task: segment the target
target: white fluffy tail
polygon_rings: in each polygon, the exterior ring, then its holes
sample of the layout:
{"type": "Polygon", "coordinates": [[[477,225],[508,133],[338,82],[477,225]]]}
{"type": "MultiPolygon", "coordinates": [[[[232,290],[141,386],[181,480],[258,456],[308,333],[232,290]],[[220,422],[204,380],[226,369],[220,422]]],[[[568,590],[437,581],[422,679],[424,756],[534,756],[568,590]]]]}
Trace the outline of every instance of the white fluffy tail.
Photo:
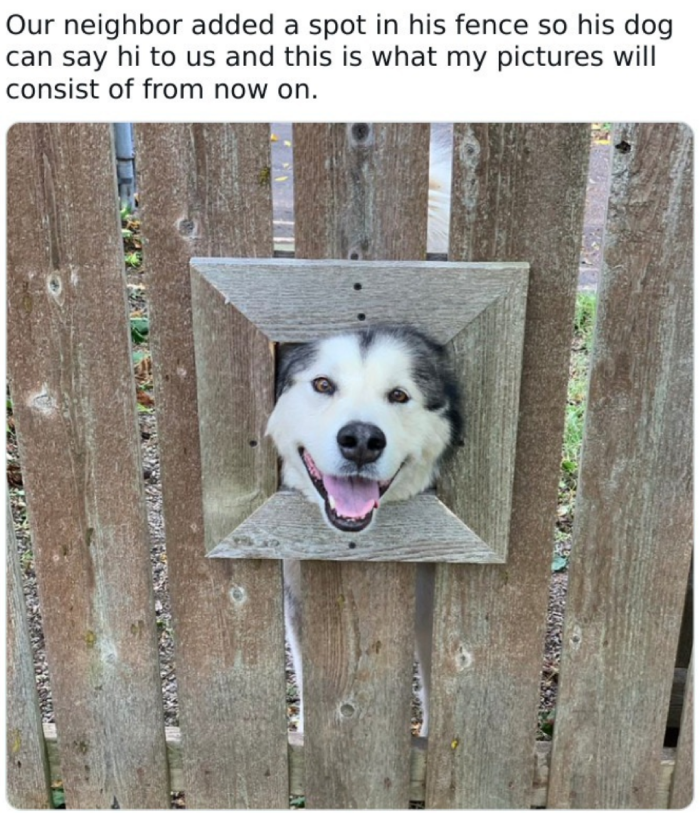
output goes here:
{"type": "Polygon", "coordinates": [[[439,125],[431,129],[428,216],[428,231],[427,250],[431,253],[447,253],[449,242],[449,231],[452,165],[452,131],[448,126],[439,125]]]}

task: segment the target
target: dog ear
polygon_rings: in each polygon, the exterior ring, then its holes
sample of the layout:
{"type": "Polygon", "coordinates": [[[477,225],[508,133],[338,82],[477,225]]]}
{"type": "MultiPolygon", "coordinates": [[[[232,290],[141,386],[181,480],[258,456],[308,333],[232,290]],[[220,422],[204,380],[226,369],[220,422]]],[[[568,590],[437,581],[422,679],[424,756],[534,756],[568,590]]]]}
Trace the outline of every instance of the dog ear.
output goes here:
{"type": "Polygon", "coordinates": [[[419,330],[411,329],[407,333],[413,346],[420,348],[421,343],[428,353],[414,353],[414,374],[428,400],[427,408],[442,410],[450,426],[450,442],[445,454],[448,454],[463,437],[465,419],[463,411],[462,396],[446,347],[438,343],[431,337],[419,330]]]}
{"type": "Polygon", "coordinates": [[[287,344],[278,346],[276,385],[276,396],[277,400],[294,382],[296,376],[311,365],[316,357],[319,348],[316,341],[302,344],[287,344]]]}
{"type": "Polygon", "coordinates": [[[447,398],[448,406],[446,416],[450,424],[451,435],[450,438],[450,445],[452,448],[462,441],[462,437],[465,430],[465,421],[462,404],[461,393],[457,384],[454,378],[449,378],[446,384],[445,393],[447,398]]]}

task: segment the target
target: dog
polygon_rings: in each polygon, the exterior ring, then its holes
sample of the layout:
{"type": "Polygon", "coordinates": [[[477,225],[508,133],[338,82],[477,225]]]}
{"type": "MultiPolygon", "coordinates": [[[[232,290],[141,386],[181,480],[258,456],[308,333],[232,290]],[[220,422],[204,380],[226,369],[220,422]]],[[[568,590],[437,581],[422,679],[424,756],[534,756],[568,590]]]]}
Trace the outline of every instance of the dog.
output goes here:
{"type": "MultiPolygon", "coordinates": [[[[330,528],[341,535],[368,532],[384,502],[407,500],[432,485],[443,461],[462,435],[462,420],[459,393],[445,348],[420,331],[408,326],[379,326],[343,333],[306,344],[288,347],[280,360],[277,383],[277,400],[266,428],[280,454],[282,481],[316,505],[330,528]]],[[[416,592],[416,646],[423,712],[421,735],[427,735],[432,635],[432,566],[420,566],[416,592]]],[[[303,676],[300,645],[301,615],[300,562],[285,560],[285,625],[300,693],[300,715],[299,730],[303,730],[303,676]]]]}

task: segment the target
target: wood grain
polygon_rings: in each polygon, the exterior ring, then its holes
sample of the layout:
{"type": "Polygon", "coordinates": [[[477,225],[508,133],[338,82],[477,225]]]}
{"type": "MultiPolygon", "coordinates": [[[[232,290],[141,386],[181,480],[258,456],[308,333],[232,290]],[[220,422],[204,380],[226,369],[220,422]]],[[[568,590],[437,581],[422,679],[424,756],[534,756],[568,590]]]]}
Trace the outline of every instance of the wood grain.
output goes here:
{"type": "MultiPolygon", "coordinates": [[[[289,556],[293,550],[308,558],[297,542],[280,542],[287,531],[299,538],[299,519],[310,519],[317,539],[320,523],[307,511],[276,517],[269,506],[249,523],[239,524],[275,486],[274,456],[250,453],[248,438],[261,438],[272,404],[273,357],[265,350],[265,334],[271,342],[304,341],[356,327],[356,308],[363,308],[364,326],[397,322],[420,327],[447,346],[464,396],[468,430],[440,479],[437,489],[451,510],[466,525],[478,524],[483,542],[464,547],[464,531],[455,526],[449,537],[463,549],[444,557],[445,514],[430,515],[440,524],[432,528],[427,515],[419,518],[411,507],[391,506],[392,523],[381,521],[364,535],[352,558],[361,559],[378,545],[384,559],[398,559],[406,553],[412,561],[504,561],[507,554],[525,312],[527,265],[327,261],[203,260],[192,261],[193,319],[197,364],[200,421],[209,429],[202,445],[206,539],[209,551],[227,536],[229,552],[289,556]],[[355,304],[357,284],[367,299],[355,304]],[[483,555],[487,546],[495,551],[489,559],[483,555]],[[405,533],[412,552],[400,541],[405,533]],[[270,528],[260,525],[264,517],[270,528]],[[395,556],[387,556],[392,545],[395,556]]],[[[322,558],[336,559],[343,546],[334,534],[323,532],[329,550],[312,545],[322,558]]]]}
{"type": "Polygon", "coordinates": [[[270,438],[265,436],[267,421],[274,406],[275,380],[274,354],[265,335],[236,308],[222,302],[220,294],[197,274],[192,275],[192,321],[195,346],[198,410],[200,434],[205,546],[208,552],[270,497],[277,489],[277,456],[270,438]]]}
{"type": "Polygon", "coordinates": [[[623,125],[612,135],[615,148],[605,248],[592,361],[572,552],[552,767],[548,804],[557,807],[652,807],[658,775],[658,755],[662,747],[691,552],[692,536],[692,133],[682,125],[623,125]]]}
{"type": "Polygon", "coordinates": [[[195,258],[193,269],[219,291],[224,302],[232,304],[273,342],[306,342],[346,330],[381,324],[407,324],[425,331],[443,345],[450,341],[486,308],[511,293],[520,303],[527,277],[526,263],[461,264],[456,263],[364,261],[254,260],[210,260],[195,258]],[[361,284],[361,290],[355,290],[355,284],[361,284]]]}
{"type": "MultiPolygon", "coordinates": [[[[534,746],[532,783],[528,795],[530,808],[545,808],[551,756],[551,742],[537,741],[534,746]]],[[[304,741],[303,735],[295,732],[288,735],[289,795],[295,797],[304,796],[306,771],[304,741]]],[[[426,777],[426,741],[422,738],[413,738],[410,757],[410,787],[409,794],[411,802],[424,802],[426,777]]],[[[184,791],[184,779],[182,765],[182,742],[180,729],[176,727],[166,727],[165,732],[172,791],[178,793],[184,791]]],[[[660,756],[659,780],[654,809],[668,809],[672,782],[676,763],[676,749],[664,748],[660,756]]],[[[60,781],[61,773],[55,726],[51,724],[43,724],[43,731],[47,748],[52,781],[60,781]]]]}
{"type": "Polygon", "coordinates": [[[24,809],[50,808],[49,767],[44,740],[35,677],[30,636],[22,585],[22,578],[10,503],[9,493],[6,498],[6,585],[7,589],[6,648],[6,719],[5,723],[7,799],[13,807],[24,809]]]}
{"type": "Polygon", "coordinates": [[[508,560],[507,565],[437,565],[427,805],[436,808],[490,807],[515,808],[528,806],[532,767],[532,732],[536,730],[538,688],[544,634],[571,335],[587,169],[589,131],[585,125],[456,125],[450,251],[451,260],[530,262],[530,268],[508,560]]]}
{"type": "Polygon", "coordinates": [[[323,519],[319,508],[297,492],[281,491],[276,494],[220,543],[209,555],[236,558],[280,558],[346,561],[412,561],[499,562],[492,550],[433,495],[423,494],[403,503],[388,503],[380,508],[370,530],[362,534],[342,535],[330,529],[323,519]]]}
{"type": "Polygon", "coordinates": [[[30,521],[56,722],[59,730],[66,799],[70,807],[168,807],[169,797],[152,586],[123,265],[110,127],[106,125],[17,125],[10,130],[8,144],[8,203],[11,216],[8,249],[8,334],[11,387],[30,521]]]}
{"type": "MultiPolygon", "coordinates": [[[[437,482],[437,494],[452,511],[466,522],[493,551],[495,561],[507,561],[518,420],[518,410],[524,333],[527,279],[524,275],[518,281],[514,280],[506,292],[483,311],[449,343],[451,357],[454,361],[463,399],[462,406],[465,423],[462,441],[441,472],[437,482]]],[[[426,544],[431,545],[432,532],[426,536],[426,544]]],[[[460,306],[464,300],[457,298],[460,306]]]]}
{"type": "Polygon", "coordinates": [[[333,801],[333,807],[375,809],[384,809],[387,796],[400,796],[408,806],[410,783],[410,691],[412,638],[410,604],[414,566],[404,563],[314,562],[304,562],[302,569],[302,587],[304,595],[303,639],[305,663],[306,721],[306,796],[312,801],[321,797],[333,801]],[[397,586],[404,586],[408,577],[408,595],[397,601],[397,586]],[[380,572],[384,582],[384,590],[377,590],[376,578],[380,572]]]}
{"type": "Polygon", "coordinates": [[[361,260],[370,259],[425,259],[427,239],[428,175],[430,128],[427,124],[407,126],[362,123],[306,124],[294,126],[296,257],[361,260]]]}
{"type": "MultiPolygon", "coordinates": [[[[145,241],[144,260],[150,295],[151,331],[169,578],[175,631],[179,710],[183,740],[183,767],[188,808],[285,807],[287,803],[285,691],[281,569],[280,562],[207,560],[204,555],[200,445],[189,273],[191,256],[268,256],[272,253],[269,130],[266,125],[136,125],[145,241]]],[[[266,446],[262,443],[245,454],[266,456],[266,446]]],[[[209,420],[204,432],[214,431],[209,420]]]]}
{"type": "MultiPolygon", "coordinates": [[[[303,652],[305,667],[307,806],[317,807],[405,808],[408,803],[413,632],[407,620],[415,595],[415,567],[406,563],[302,563],[304,595],[303,652]],[[360,710],[339,721],[338,709],[353,696],[360,710]],[[340,594],[353,597],[352,616],[337,605],[340,594]]],[[[294,127],[295,175],[296,251],[302,258],[424,260],[427,236],[428,158],[429,129],[427,125],[299,125],[294,127]]]]}

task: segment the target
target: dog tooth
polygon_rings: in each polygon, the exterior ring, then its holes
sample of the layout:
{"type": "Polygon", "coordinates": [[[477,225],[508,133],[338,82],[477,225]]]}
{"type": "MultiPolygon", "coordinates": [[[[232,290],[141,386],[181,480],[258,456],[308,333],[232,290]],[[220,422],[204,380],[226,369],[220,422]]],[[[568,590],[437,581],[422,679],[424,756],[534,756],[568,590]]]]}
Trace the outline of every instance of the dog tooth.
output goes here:
{"type": "Polygon", "coordinates": [[[328,499],[329,505],[332,510],[335,510],[336,506],[336,504],[335,500],[333,496],[329,494],[328,499]]]}

